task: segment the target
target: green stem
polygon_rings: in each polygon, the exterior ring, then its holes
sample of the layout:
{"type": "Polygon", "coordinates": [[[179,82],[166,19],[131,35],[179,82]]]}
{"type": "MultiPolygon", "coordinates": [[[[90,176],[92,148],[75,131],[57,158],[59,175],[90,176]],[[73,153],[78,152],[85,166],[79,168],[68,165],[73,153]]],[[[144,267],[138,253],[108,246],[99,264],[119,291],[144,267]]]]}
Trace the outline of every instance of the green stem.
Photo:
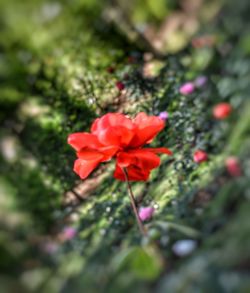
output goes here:
{"type": "Polygon", "coordinates": [[[123,168],[123,170],[127,185],[128,189],[128,191],[131,203],[133,210],[134,213],[136,218],[139,229],[143,236],[147,236],[147,232],[139,216],[138,211],[136,205],[134,194],[133,194],[131,186],[128,178],[128,174],[126,168],[123,168]]]}

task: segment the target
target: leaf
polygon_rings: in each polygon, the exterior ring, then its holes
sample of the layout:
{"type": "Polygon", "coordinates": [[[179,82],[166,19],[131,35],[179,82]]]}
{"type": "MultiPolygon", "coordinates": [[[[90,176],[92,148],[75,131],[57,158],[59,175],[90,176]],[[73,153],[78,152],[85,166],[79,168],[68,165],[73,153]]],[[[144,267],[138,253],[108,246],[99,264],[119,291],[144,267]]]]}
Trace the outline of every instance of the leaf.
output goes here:
{"type": "Polygon", "coordinates": [[[189,237],[196,238],[198,238],[200,235],[199,231],[198,231],[195,229],[188,226],[177,223],[164,221],[158,221],[154,223],[157,224],[164,229],[172,229],[178,231],[183,234],[184,234],[189,237]]]}
{"type": "Polygon", "coordinates": [[[151,280],[157,278],[161,272],[162,266],[161,262],[157,254],[153,250],[148,247],[147,248],[143,248],[137,246],[126,249],[119,254],[113,259],[113,270],[126,270],[132,273],[138,278],[147,280],[151,280]]]}

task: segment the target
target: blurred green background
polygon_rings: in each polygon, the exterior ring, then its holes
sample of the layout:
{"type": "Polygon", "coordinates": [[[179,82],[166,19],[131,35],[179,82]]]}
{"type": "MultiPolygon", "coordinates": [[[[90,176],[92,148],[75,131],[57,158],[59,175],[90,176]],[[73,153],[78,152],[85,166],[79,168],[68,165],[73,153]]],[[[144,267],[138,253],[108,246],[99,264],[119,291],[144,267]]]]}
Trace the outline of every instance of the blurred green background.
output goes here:
{"type": "Polygon", "coordinates": [[[0,249],[0,274],[1,292],[152,292],[249,292],[250,244],[250,182],[250,104],[249,99],[250,57],[250,4],[248,0],[233,1],[171,0],[100,1],[96,0],[64,0],[60,1],[30,0],[0,0],[0,7],[0,249]],[[130,206],[125,184],[112,179],[113,164],[106,165],[93,173],[89,179],[81,182],[72,170],[75,154],[66,142],[68,134],[79,131],[88,131],[92,121],[98,116],[117,111],[132,115],[141,111],[156,115],[165,110],[170,114],[166,128],[152,145],[169,147],[174,153],[173,157],[162,157],[162,163],[147,183],[134,183],[133,188],[140,206],[152,205],[156,210],[154,218],[146,224],[150,236],[147,240],[140,237],[130,206]],[[207,84],[188,96],[180,96],[179,89],[182,84],[201,76],[207,76],[207,84]],[[228,120],[216,121],[212,115],[213,106],[221,102],[230,102],[234,110],[228,120]],[[225,159],[231,155],[239,157],[243,175],[234,179],[225,169],[225,159]],[[209,154],[208,162],[198,165],[193,162],[193,153],[199,147],[209,154]],[[118,80],[124,84],[125,90],[121,92],[115,87],[118,80]]]}

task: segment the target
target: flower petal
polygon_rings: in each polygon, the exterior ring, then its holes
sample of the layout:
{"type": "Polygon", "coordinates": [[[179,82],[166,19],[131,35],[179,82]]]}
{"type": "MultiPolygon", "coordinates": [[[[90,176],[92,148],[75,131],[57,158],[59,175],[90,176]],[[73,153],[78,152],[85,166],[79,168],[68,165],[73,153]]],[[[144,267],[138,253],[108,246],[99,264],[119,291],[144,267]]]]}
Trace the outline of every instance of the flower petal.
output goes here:
{"type": "Polygon", "coordinates": [[[69,135],[67,140],[68,144],[72,146],[76,151],[79,151],[81,148],[88,147],[92,148],[97,149],[101,146],[102,146],[95,135],[89,133],[81,132],[77,133],[74,133],[69,135]]]}
{"type": "Polygon", "coordinates": [[[87,148],[84,148],[77,152],[77,154],[78,158],[86,161],[99,160],[101,161],[104,157],[104,156],[101,152],[91,149],[87,148]]]}
{"type": "Polygon", "coordinates": [[[130,166],[128,165],[136,164],[136,160],[137,161],[135,157],[128,152],[122,152],[118,153],[118,154],[116,158],[117,158],[117,163],[120,167],[124,168],[130,166]]]}
{"type": "Polygon", "coordinates": [[[118,152],[119,148],[120,147],[114,146],[105,146],[100,148],[99,147],[99,152],[103,154],[103,156],[104,156],[102,161],[107,161],[109,160],[118,152]]]}
{"type": "Polygon", "coordinates": [[[172,155],[173,154],[172,151],[167,148],[164,147],[160,148],[145,148],[143,149],[154,153],[163,153],[168,155],[172,155]]]}
{"type": "Polygon", "coordinates": [[[131,130],[123,126],[115,126],[113,127],[109,127],[105,129],[98,132],[97,136],[101,143],[105,145],[109,145],[125,147],[127,146],[133,137],[134,136],[134,132],[131,130]]]}
{"type": "Polygon", "coordinates": [[[91,149],[85,148],[86,149],[82,149],[78,152],[77,153],[78,158],[75,162],[74,167],[74,171],[82,178],[80,179],[85,179],[97,166],[104,158],[104,155],[101,153],[97,151],[91,149]]]}
{"type": "Polygon", "coordinates": [[[130,181],[146,181],[149,177],[151,169],[157,168],[160,164],[160,158],[154,153],[165,153],[169,154],[169,150],[165,148],[152,149],[148,149],[144,149],[130,150],[126,152],[119,152],[117,155],[117,160],[116,169],[114,175],[115,178],[123,181],[125,180],[125,176],[123,172],[122,168],[126,168],[128,175],[130,181]]]}
{"type": "Polygon", "coordinates": [[[134,135],[134,126],[132,122],[129,118],[124,115],[120,113],[109,113],[98,119],[96,119],[92,125],[91,130],[92,134],[96,135],[101,143],[108,146],[113,145],[125,147],[129,144],[134,135]]]}
{"type": "Polygon", "coordinates": [[[126,152],[120,152],[117,156],[117,164],[122,167],[136,166],[136,167],[147,171],[155,168],[159,166],[160,162],[160,158],[155,154],[152,152],[143,149],[139,149],[137,150],[133,150],[126,152]]]}
{"type": "Polygon", "coordinates": [[[74,168],[73,169],[75,173],[79,175],[81,179],[83,179],[87,178],[90,173],[97,167],[100,162],[100,160],[98,159],[88,160],[80,159],[80,158],[76,160],[74,164],[74,168]]]}
{"type": "Polygon", "coordinates": [[[151,142],[158,133],[163,129],[165,125],[164,121],[160,118],[156,116],[149,116],[144,113],[139,113],[135,118],[133,122],[136,127],[135,134],[135,135],[130,144],[131,147],[139,147],[147,143],[151,142]]]}
{"type": "MultiPolygon", "coordinates": [[[[146,170],[141,170],[143,169],[136,167],[138,166],[131,165],[126,168],[128,175],[128,180],[131,181],[147,181],[149,177],[150,173],[150,171],[146,170]]],[[[125,181],[126,179],[126,178],[122,169],[118,164],[116,164],[116,168],[114,174],[114,178],[119,179],[117,180],[125,181]]]]}

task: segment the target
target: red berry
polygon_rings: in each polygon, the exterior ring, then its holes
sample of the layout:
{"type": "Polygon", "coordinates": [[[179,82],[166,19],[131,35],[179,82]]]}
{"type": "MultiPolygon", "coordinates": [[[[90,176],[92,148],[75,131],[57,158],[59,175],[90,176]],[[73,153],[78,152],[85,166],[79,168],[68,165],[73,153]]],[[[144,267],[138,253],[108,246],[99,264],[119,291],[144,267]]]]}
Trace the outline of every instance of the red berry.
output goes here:
{"type": "Polygon", "coordinates": [[[228,103],[220,103],[216,105],[213,109],[213,116],[217,119],[224,119],[228,117],[232,111],[232,108],[230,104],[228,103]]]}
{"type": "Polygon", "coordinates": [[[238,177],[242,175],[242,172],[241,167],[239,161],[237,157],[228,157],[225,162],[226,167],[229,174],[233,177],[238,177]]]}
{"type": "Polygon", "coordinates": [[[123,83],[119,81],[117,83],[116,81],[116,86],[119,91],[122,91],[125,87],[123,83]]]}
{"type": "Polygon", "coordinates": [[[201,150],[197,150],[197,152],[196,150],[193,156],[194,161],[199,164],[200,163],[201,163],[208,160],[208,156],[207,153],[201,150]]]}

